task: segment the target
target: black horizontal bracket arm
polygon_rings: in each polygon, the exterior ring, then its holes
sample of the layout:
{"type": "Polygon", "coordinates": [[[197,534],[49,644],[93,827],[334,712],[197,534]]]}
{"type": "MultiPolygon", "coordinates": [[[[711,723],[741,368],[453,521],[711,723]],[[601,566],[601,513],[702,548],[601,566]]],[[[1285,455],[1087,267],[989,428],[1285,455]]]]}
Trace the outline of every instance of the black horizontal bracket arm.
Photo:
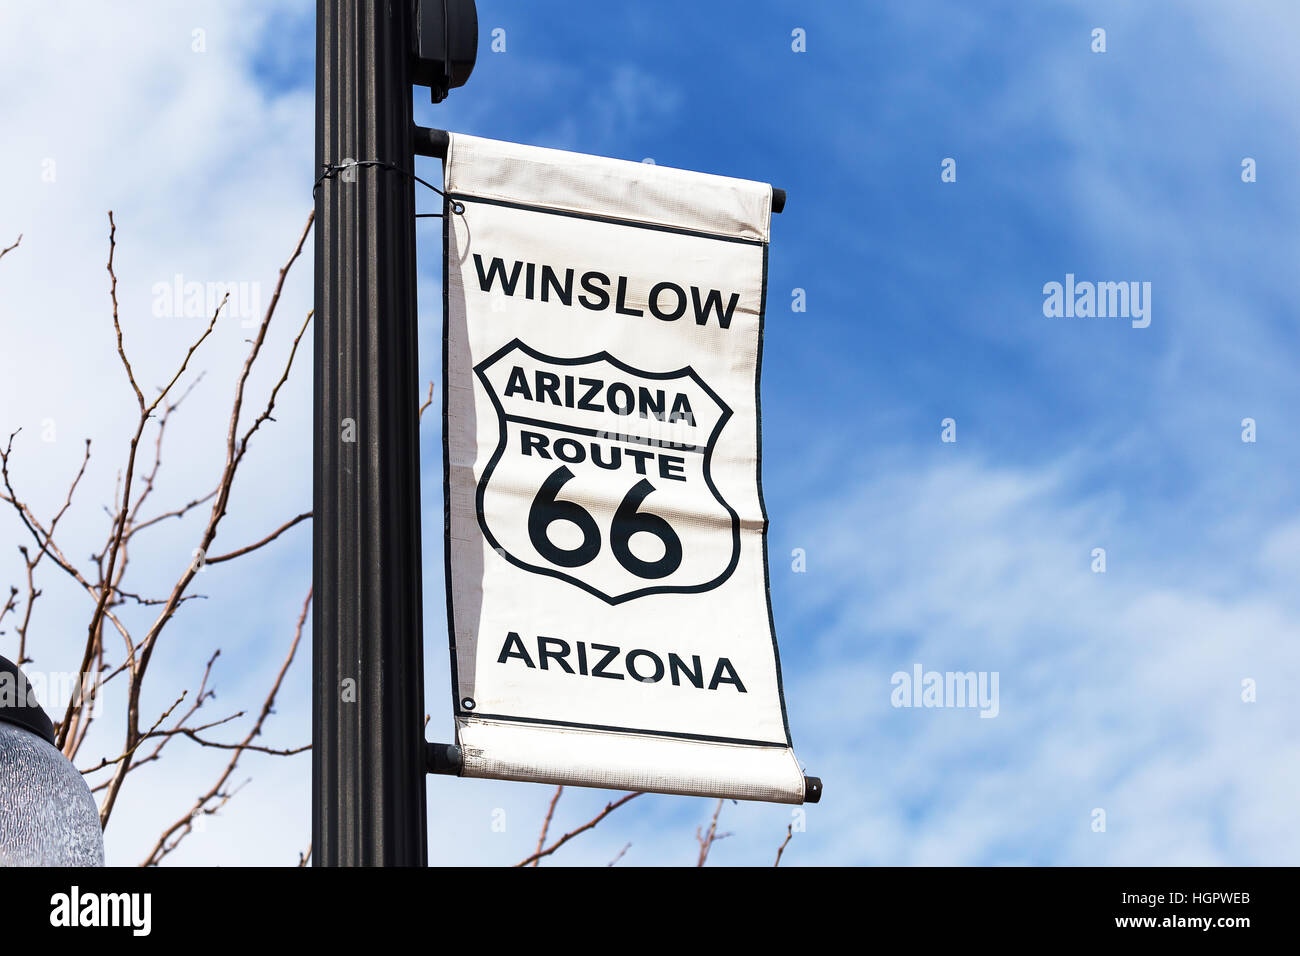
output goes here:
{"type": "Polygon", "coordinates": [[[423,127],[416,125],[413,129],[413,135],[414,151],[416,155],[436,158],[445,160],[449,144],[449,135],[447,131],[423,127]]]}
{"type": "Polygon", "coordinates": [[[460,748],[453,744],[426,742],[426,772],[432,774],[459,775],[462,767],[462,757],[460,748]]]}

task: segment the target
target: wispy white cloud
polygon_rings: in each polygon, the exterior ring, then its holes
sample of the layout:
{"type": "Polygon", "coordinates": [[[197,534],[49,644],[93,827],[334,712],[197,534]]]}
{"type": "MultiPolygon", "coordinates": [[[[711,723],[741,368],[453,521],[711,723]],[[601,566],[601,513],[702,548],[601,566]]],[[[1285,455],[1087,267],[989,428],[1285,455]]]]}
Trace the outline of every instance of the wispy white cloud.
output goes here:
{"type": "MultiPolygon", "coordinates": [[[[1008,469],[961,458],[954,445],[952,461],[915,460],[907,468],[875,471],[864,461],[854,487],[804,510],[784,536],[809,551],[807,575],[789,575],[778,590],[788,603],[785,630],[819,635],[799,648],[822,662],[793,679],[795,736],[802,757],[827,777],[827,804],[811,812],[818,860],[890,863],[1285,863],[1300,853],[1300,830],[1287,807],[1297,782],[1300,742],[1286,688],[1300,676],[1300,654],[1294,642],[1295,591],[1280,575],[1210,594],[1196,584],[1214,573],[1212,554],[1180,552],[1175,541],[1157,555],[1134,556],[1115,544],[1115,510],[1106,499],[1068,494],[1058,467],[1008,469]],[[903,709],[890,706],[890,676],[919,662],[927,669],[1000,672],[1000,716],[986,721],[970,710],[903,709]],[[1093,547],[1108,548],[1106,573],[1091,571],[1093,547]],[[1106,833],[1091,830],[1093,808],[1107,811],[1106,833]],[[1242,681],[1256,681],[1258,702],[1242,702],[1242,681]],[[1184,572],[1187,584],[1159,583],[1184,572]]],[[[1255,548],[1261,562],[1280,570],[1297,561],[1297,538],[1291,525],[1255,548]]]]}

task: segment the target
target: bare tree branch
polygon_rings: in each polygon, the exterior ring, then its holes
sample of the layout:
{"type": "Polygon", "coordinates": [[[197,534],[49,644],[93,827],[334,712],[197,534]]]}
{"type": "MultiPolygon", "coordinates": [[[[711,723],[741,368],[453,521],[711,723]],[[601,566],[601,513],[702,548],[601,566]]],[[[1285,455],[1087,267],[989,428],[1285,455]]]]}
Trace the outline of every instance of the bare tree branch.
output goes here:
{"type": "Polygon", "coordinates": [[[196,800],[190,812],[176,821],[163,832],[142,865],[147,866],[156,865],[176,848],[193,829],[193,822],[198,816],[214,814],[230,800],[237,791],[224,791],[224,787],[237,768],[240,757],[247,751],[261,749],[251,743],[261,733],[264,723],[273,710],[276,698],[298,649],[311,604],[312,592],[309,588],[301,610],[290,647],[254,724],[214,785],[196,800]]]}
{"type": "MultiPolygon", "coordinates": [[[[150,737],[184,699],[188,692],[183,692],[180,696],[158,719],[150,730],[135,746],[137,747],[150,737]]],[[[127,758],[134,749],[127,751],[112,759],[103,758],[100,764],[87,770],[82,771],[83,775],[92,773],[98,770],[118,763],[127,758]]]]}
{"type": "Polygon", "coordinates": [[[614,867],[624,856],[632,844],[628,841],[619,852],[607,865],[607,867],[614,867]]]}
{"type": "MultiPolygon", "coordinates": [[[[87,580],[58,547],[48,531],[28,506],[19,499],[13,486],[9,468],[13,440],[19,431],[10,434],[7,447],[0,450],[0,472],[6,490],[0,493],[0,500],[10,503],[42,552],[48,553],[58,566],[77,581],[98,606],[99,590],[87,580]]],[[[130,636],[126,629],[111,611],[105,611],[104,615],[119,631],[130,647],[130,636]]]]}
{"type": "Polygon", "coordinates": [[[786,848],[791,841],[793,834],[792,824],[788,824],[787,829],[787,834],[784,840],[779,847],[777,853],[773,867],[779,867],[782,856],[786,848]]]}
{"type": "MultiPolygon", "coordinates": [[[[188,721],[204,704],[208,700],[215,697],[215,692],[208,688],[208,684],[214,664],[221,652],[218,648],[211,656],[207,662],[194,700],[187,711],[179,717],[173,729],[177,730],[186,725],[188,721]]],[[[159,759],[162,751],[173,735],[169,734],[154,734],[153,737],[162,737],[149,755],[133,762],[133,770],[159,759]]],[[[92,788],[92,792],[99,792],[107,788],[112,779],[107,779],[92,788]]],[[[242,711],[237,714],[207,726],[212,726],[243,715],[242,711]]]]}
{"type": "MultiPolygon", "coordinates": [[[[241,440],[237,439],[246,386],[253,367],[262,349],[289,271],[300,256],[314,219],[314,213],[309,216],[292,254],[280,271],[277,283],[238,379],[226,439],[226,460],[208,521],[195,552],[201,557],[208,553],[222,519],[226,514],[235,477],[253,434],[271,415],[278,390],[287,378],[301,337],[311,317],[310,312],[295,340],[283,372],[273,389],[265,409],[256,419],[241,440]]],[[[163,608],[139,645],[137,658],[129,670],[127,733],[130,744],[139,734],[139,700],[144,677],[160,634],[181,603],[181,599],[201,564],[201,560],[189,564],[175,583],[163,608]]],[[[101,820],[106,824],[130,765],[130,756],[120,764],[107,791],[101,811],[101,820]]]]}
{"type": "MultiPolygon", "coordinates": [[[[204,561],[231,503],[234,481],[257,430],[274,419],[277,399],[292,370],[298,349],[313,316],[309,311],[297,331],[280,372],[263,407],[247,421],[243,415],[251,373],[261,357],[290,270],[303,251],[315,217],[309,215],[293,251],[280,270],[276,286],[237,377],[225,438],[225,457],[214,488],[178,507],[164,506],[145,518],[145,507],[154,508],[170,419],[205,376],[189,374],[197,352],[212,333],[230,298],[225,296],[152,401],[131,358],[118,296],[115,216],[110,210],[107,265],[114,348],[134,399],[136,416],[125,458],[116,476],[102,547],[86,561],[71,558],[56,537],[89,468],[90,440],[60,508],[46,521],[16,491],[10,462],[17,430],[0,447],[0,500],[10,505],[32,542],[18,545],[25,567],[25,593],[15,585],[0,600],[0,624],[12,623],[17,639],[19,665],[31,662],[33,610],[42,593],[41,568],[47,558],[91,600],[80,671],[81,686],[56,726],[58,744],[68,757],[76,758],[98,713],[92,704],[105,684],[124,674],[129,683],[120,753],[81,770],[89,782],[105,773],[90,789],[101,797],[101,825],[106,825],[129,772],[160,759],[172,739],[185,739],[202,747],[231,752],[225,771],[212,789],[200,796],[189,815],[164,831],[145,862],[154,864],[169,855],[202,817],[219,811],[238,791],[233,774],[245,753],[285,756],[305,752],[309,747],[276,748],[257,741],[299,645],[311,598],[308,592],[290,650],[251,729],[239,743],[216,740],[210,735],[246,715],[244,710],[196,722],[196,715],[215,695],[210,684],[219,649],[207,661],[197,694],[182,693],[148,728],[141,726],[142,689],[162,631],[183,604],[204,596],[188,592],[198,569],[205,564],[230,561],[266,546],[311,515],[299,514],[259,541],[204,561]],[[125,582],[134,535],[172,518],[183,519],[201,505],[211,509],[196,548],[198,559],[185,567],[163,593],[125,582]],[[132,619],[121,608],[158,608],[149,629],[137,640],[126,625],[132,619]],[[105,646],[106,624],[119,631],[125,651],[121,660],[109,661],[105,646]],[[153,443],[152,462],[141,448],[146,439],[153,443]],[[145,439],[150,423],[157,423],[156,433],[145,439]]],[[[0,259],[20,245],[22,237],[0,251],[0,259]]],[[[311,859],[310,846],[300,862],[311,859]]]]}
{"type": "MultiPolygon", "coordinates": [[[[561,784],[556,790],[551,799],[540,833],[536,850],[539,854],[545,845],[546,838],[552,821],[556,806],[563,792],[564,788],[561,784]]],[[[533,860],[532,866],[536,868],[539,864],[540,858],[533,860]]]]}
{"type": "Polygon", "coordinates": [[[699,828],[697,828],[696,837],[700,847],[697,867],[703,867],[707,860],[712,845],[719,840],[724,839],[732,835],[730,832],[718,834],[717,829],[717,823],[724,801],[719,799],[715,809],[707,832],[702,834],[699,828]]]}
{"type": "Polygon", "coordinates": [[[286,522],[272,533],[255,543],[217,557],[208,558],[205,563],[209,565],[224,562],[244,555],[256,550],[273,541],[283,533],[297,524],[312,517],[312,512],[305,512],[286,522]]]}
{"type": "MultiPolygon", "coordinates": [[[[132,484],[139,442],[149,418],[187,368],[192,356],[211,333],[228,299],[228,293],[216,308],[205,330],[188,350],[177,372],[154,400],[147,406],[124,348],[116,291],[117,281],[114,266],[115,244],[115,223],[110,210],[110,253],[107,267],[111,280],[110,292],[113,306],[113,322],[117,335],[117,349],[129,381],[138,401],[140,413],[135,433],[132,437],[122,487],[121,501],[114,527],[112,544],[108,551],[107,568],[102,577],[98,604],[91,619],[79,674],[85,674],[95,656],[100,629],[111,591],[110,583],[114,583],[114,569],[123,546],[129,511],[132,484]]],[[[74,694],[58,727],[57,746],[67,752],[68,737],[73,725],[73,717],[80,704],[79,696],[74,694]]],[[[120,766],[126,769],[138,735],[138,708],[128,729],[127,756],[120,766]]],[[[111,789],[109,804],[110,811],[115,791],[111,789]]],[[[132,680],[133,689],[138,683],[132,680]]]]}
{"type": "MultiPolygon", "coordinates": [[[[2,623],[5,616],[16,609],[17,603],[16,599],[19,592],[18,588],[11,586],[9,596],[0,612],[0,623],[2,623]]],[[[24,549],[20,547],[19,551],[25,553],[24,549]]],[[[0,634],[4,633],[0,630],[0,634]]]]}
{"type": "MultiPolygon", "coordinates": [[[[33,660],[26,655],[28,634],[35,601],[43,592],[36,587],[34,575],[37,567],[48,552],[46,545],[42,545],[34,558],[24,546],[19,546],[25,565],[27,589],[23,621],[16,629],[19,639],[17,665],[21,666],[33,660]]],[[[90,441],[86,440],[83,458],[79,469],[70,486],[62,506],[50,521],[47,537],[53,534],[58,524],[69,508],[76,490],[85,472],[90,455],[90,441]]],[[[0,494],[0,499],[13,502],[13,493],[8,474],[8,459],[12,449],[12,441],[17,432],[9,437],[9,444],[0,454],[4,459],[5,484],[8,491],[0,494]]],[[[18,593],[14,588],[11,598],[18,593]]]]}
{"type": "Polygon", "coordinates": [[[586,823],[564,835],[549,847],[534,854],[515,864],[515,868],[527,867],[536,860],[550,855],[572,839],[584,832],[593,828],[617,809],[636,797],[640,796],[643,792],[632,792],[615,801],[608,803],[602,811],[586,823]]]}

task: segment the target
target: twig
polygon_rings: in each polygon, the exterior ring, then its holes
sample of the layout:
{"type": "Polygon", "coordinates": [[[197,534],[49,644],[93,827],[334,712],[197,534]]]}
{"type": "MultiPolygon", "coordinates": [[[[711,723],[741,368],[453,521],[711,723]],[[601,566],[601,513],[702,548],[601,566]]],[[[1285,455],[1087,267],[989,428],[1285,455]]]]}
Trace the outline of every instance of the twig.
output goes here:
{"type": "Polygon", "coordinates": [[[700,848],[697,867],[704,867],[712,846],[716,841],[730,837],[731,833],[718,834],[717,829],[717,823],[724,801],[720,798],[714,811],[707,833],[702,834],[697,827],[696,836],[700,848]]]}
{"type": "MultiPolygon", "coordinates": [[[[186,724],[191,717],[202,707],[206,700],[215,697],[215,692],[208,689],[208,683],[214,665],[221,652],[218,648],[207,661],[194,701],[186,712],[179,717],[173,729],[178,729],[186,724]]],[[[133,770],[159,759],[162,751],[173,735],[169,734],[153,734],[161,739],[149,755],[133,762],[133,770]]],[[[92,792],[98,792],[106,788],[111,783],[111,779],[107,779],[92,788],[92,792]]],[[[202,730],[242,715],[242,711],[238,714],[204,726],[202,730]]]]}
{"type": "Polygon", "coordinates": [[[113,213],[111,209],[108,213],[110,225],[110,248],[107,266],[107,270],[110,276],[110,296],[112,304],[113,323],[116,333],[116,346],[119,357],[126,371],[129,382],[137,399],[140,410],[143,411],[145,407],[144,397],[136,381],[131,364],[125,353],[122,329],[119,318],[119,309],[116,291],[117,287],[117,279],[114,268],[116,227],[113,213]]]}
{"type": "Polygon", "coordinates": [[[614,867],[623,857],[632,844],[628,841],[619,852],[607,865],[607,867],[614,867]]]}
{"type": "MultiPolygon", "coordinates": [[[[190,815],[164,832],[145,862],[156,863],[173,851],[201,817],[219,811],[243,786],[231,786],[239,759],[247,752],[280,756],[301,753],[310,747],[274,748],[257,742],[300,641],[311,598],[309,591],[289,653],[251,730],[238,744],[208,738],[211,732],[245,716],[243,710],[193,725],[194,714],[215,696],[209,685],[218,651],[207,662],[197,694],[184,693],[147,728],[141,725],[142,690],[148,666],[163,629],[183,605],[204,595],[187,593],[201,564],[233,560],[267,545],[311,514],[299,515],[259,541],[209,560],[190,563],[176,578],[165,598],[126,589],[125,580],[135,534],[173,517],[183,518],[200,505],[211,509],[199,543],[199,554],[207,554],[229,507],[236,474],[254,435],[264,422],[272,422],[279,393],[287,381],[312,315],[307,313],[262,410],[250,421],[242,421],[246,390],[254,364],[260,359],[290,269],[301,255],[315,216],[309,216],[291,256],[283,265],[270,302],[238,376],[226,434],[225,459],[214,489],[182,506],[142,518],[145,507],[151,508],[163,461],[163,447],[171,417],[205,376],[189,374],[196,356],[227,307],[229,296],[223,298],[168,380],[147,400],[148,387],[130,360],[118,294],[115,215],[110,211],[107,262],[114,348],[139,412],[124,462],[119,466],[103,543],[86,570],[61,549],[56,536],[87,471],[91,448],[87,439],[81,464],[58,511],[46,522],[16,492],[9,469],[16,431],[0,447],[0,500],[12,506],[33,543],[18,545],[25,564],[25,601],[16,586],[0,598],[0,623],[16,630],[19,665],[31,662],[29,634],[35,604],[42,595],[39,567],[45,558],[74,580],[92,602],[80,667],[81,687],[55,727],[59,746],[70,759],[79,752],[96,717],[92,704],[106,683],[125,673],[129,682],[124,738],[119,755],[82,770],[88,779],[105,770],[108,776],[90,789],[101,795],[101,825],[106,825],[128,773],[160,758],[170,739],[186,738],[203,747],[231,751],[225,773],[195,805],[190,815]],[[148,631],[138,642],[124,624],[122,606],[159,608],[148,631]],[[105,623],[118,630],[126,648],[121,663],[106,660],[105,623]],[[154,447],[149,465],[141,444],[149,439],[154,447]],[[156,435],[144,436],[151,422],[157,422],[156,435]]],[[[0,259],[19,246],[23,236],[0,251],[0,259]]]]}
{"type": "Polygon", "coordinates": [[[611,813],[631,800],[643,793],[641,792],[632,792],[615,801],[608,803],[604,809],[591,820],[563,836],[549,847],[534,854],[515,864],[515,868],[526,867],[538,859],[552,854],[571,839],[596,826],[611,813]]]}
{"type": "Polygon", "coordinates": [[[235,792],[224,792],[223,788],[236,769],[240,758],[245,751],[261,749],[252,745],[251,741],[261,733],[264,722],[273,710],[276,698],[298,648],[310,608],[312,592],[309,588],[301,610],[289,650],[267,696],[257,719],[215,784],[196,800],[190,812],[176,821],[163,832],[142,865],[147,866],[156,865],[177,847],[192,830],[195,816],[214,814],[232,798],[235,792]],[[215,800],[215,806],[209,806],[215,800]]]}
{"type": "MultiPolygon", "coordinates": [[[[227,512],[229,498],[236,474],[252,435],[262,422],[270,418],[279,388],[288,376],[302,331],[296,337],[282,376],[273,389],[268,404],[241,441],[237,440],[246,384],[264,343],[289,271],[300,256],[314,219],[314,213],[309,217],[292,254],[280,271],[277,283],[237,382],[226,439],[226,460],[210,514],[197,548],[199,554],[207,554],[217,533],[220,522],[227,512]]],[[[127,736],[139,734],[139,703],[143,680],[160,634],[175,612],[185,591],[197,572],[197,562],[187,566],[173,586],[167,602],[140,643],[138,658],[129,671],[128,712],[127,736]]],[[[129,758],[121,763],[101,806],[101,820],[106,824],[130,765],[129,758]]]]}
{"type": "Polygon", "coordinates": [[[182,517],[194,508],[211,500],[217,494],[218,488],[200,498],[194,499],[182,506],[157,515],[149,519],[132,525],[131,532],[132,537],[136,533],[170,518],[178,518],[182,517]]]}
{"type": "MultiPolygon", "coordinates": [[[[540,833],[538,843],[536,848],[538,853],[543,849],[558,801],[563,793],[564,788],[562,784],[557,788],[551,799],[540,833]]],[[[539,859],[535,859],[532,865],[535,867],[539,865],[539,859]]]]}
{"type": "MultiPolygon", "coordinates": [[[[31,508],[18,498],[9,471],[9,460],[12,453],[12,442],[18,431],[10,435],[7,447],[0,450],[0,474],[6,491],[0,493],[0,500],[10,503],[42,552],[48,553],[58,566],[72,577],[98,605],[100,597],[99,589],[92,585],[59,548],[31,508]]],[[[105,610],[104,615],[122,635],[127,644],[130,653],[131,644],[129,632],[111,611],[105,610]]]]}
{"type": "MultiPolygon", "coordinates": [[[[24,545],[19,547],[26,566],[27,596],[22,624],[16,628],[19,639],[17,663],[20,667],[31,660],[26,654],[27,640],[35,601],[43,592],[35,586],[34,571],[48,552],[48,544],[43,544],[33,559],[24,545]]],[[[69,488],[63,504],[51,520],[46,535],[47,539],[52,536],[58,524],[70,506],[76,490],[85,473],[90,455],[90,441],[86,440],[82,462],[69,488]]],[[[9,445],[4,451],[6,470],[6,485],[13,494],[7,475],[7,459],[12,447],[12,434],[9,445]]]]}
{"type": "Polygon", "coordinates": [[[167,731],[157,735],[184,735],[202,746],[214,749],[261,753],[276,756],[291,756],[311,750],[311,744],[288,748],[272,748],[260,745],[251,744],[245,741],[234,743],[217,742],[204,739],[198,736],[198,729],[181,728],[173,731],[167,731]]]}
{"type": "MultiPolygon", "coordinates": [[[[265,421],[273,419],[272,414],[279,391],[288,379],[299,344],[315,312],[310,310],[293,341],[287,361],[279,379],[273,387],[266,407],[255,420],[242,439],[237,458],[241,460],[252,436],[265,421]]],[[[245,372],[240,384],[241,393],[243,384],[261,346],[269,320],[269,316],[263,323],[260,333],[245,368],[245,372]]],[[[281,272],[280,282],[272,296],[272,309],[279,298],[284,278],[293,260],[281,272]]],[[[302,242],[305,242],[307,231],[303,231],[302,242]]],[[[295,258],[302,246],[300,242],[295,258]]],[[[311,228],[309,219],[307,230],[311,228]]],[[[233,439],[233,428],[230,435],[233,439]]]]}
{"type": "Polygon", "coordinates": [[[272,533],[255,543],[225,554],[215,557],[207,558],[205,564],[210,565],[230,560],[252,552],[272,542],[283,533],[297,524],[312,517],[311,511],[299,515],[283,524],[272,533]]]}
{"type": "MultiPolygon", "coordinates": [[[[10,594],[4,606],[0,611],[0,623],[5,616],[16,608],[16,597],[19,592],[18,588],[11,586],[10,590],[10,594]]],[[[21,546],[19,551],[25,551],[21,546]]]]}
{"type": "MultiPolygon", "coordinates": [[[[143,743],[145,739],[148,739],[184,699],[188,692],[182,692],[175,702],[161,715],[147,734],[133,747],[132,751],[143,743]]],[[[103,758],[100,764],[87,770],[82,771],[83,775],[88,774],[120,762],[128,757],[131,751],[126,751],[111,760],[103,758]]]]}
{"type": "MultiPolygon", "coordinates": [[[[120,503],[108,556],[107,570],[102,576],[98,603],[89,626],[86,646],[78,673],[85,673],[94,657],[101,626],[112,588],[107,586],[114,581],[114,568],[123,547],[129,511],[131,489],[139,442],[149,418],[184,372],[195,352],[211,333],[228,298],[228,293],[216,308],[205,330],[190,347],[176,373],[151,404],[147,406],[124,348],[116,293],[117,279],[114,268],[115,240],[115,223],[110,210],[110,252],[107,268],[111,278],[110,292],[113,306],[113,322],[117,337],[117,349],[140,409],[137,427],[131,440],[120,503]]],[[[80,702],[74,697],[69,703],[58,732],[57,746],[65,751],[74,713],[80,702]]],[[[128,728],[128,738],[138,737],[138,706],[128,728]]],[[[129,768],[129,753],[134,749],[134,739],[129,739],[125,751],[128,757],[120,766],[129,768]]],[[[110,811],[112,803],[113,789],[108,804],[110,811]]],[[[136,704],[136,695],[131,694],[132,703],[136,704]]],[[[132,680],[133,689],[138,683],[132,680]]]]}
{"type": "Polygon", "coordinates": [[[787,829],[787,834],[784,840],[779,847],[777,853],[773,867],[779,867],[782,856],[786,848],[791,841],[793,834],[792,824],[788,824],[787,829]]]}

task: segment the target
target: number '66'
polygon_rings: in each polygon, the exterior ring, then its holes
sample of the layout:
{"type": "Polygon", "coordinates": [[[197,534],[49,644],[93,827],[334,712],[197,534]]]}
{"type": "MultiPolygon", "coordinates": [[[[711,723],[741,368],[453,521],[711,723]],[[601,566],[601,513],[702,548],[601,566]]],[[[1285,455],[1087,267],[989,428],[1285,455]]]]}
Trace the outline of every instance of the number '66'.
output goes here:
{"type": "MultiPolygon", "coordinates": [[[[534,547],[543,558],[561,567],[574,568],[585,565],[595,559],[601,549],[601,534],[591,514],[575,502],[557,500],[558,492],[575,476],[567,466],[561,466],[549,475],[531,505],[528,521],[529,537],[534,547]],[[547,529],[556,521],[569,521],[581,531],[582,541],[573,548],[560,548],[548,538],[547,529]]],[[[629,572],[641,578],[658,579],[672,574],[682,563],[682,548],[680,539],[669,523],[660,516],[638,510],[643,501],[656,489],[648,479],[642,479],[629,490],[616,511],[611,525],[609,543],[616,559],[629,572]],[[636,533],[647,533],[659,539],[664,547],[664,554],[655,561],[646,561],[633,554],[628,543],[636,533]]]]}

